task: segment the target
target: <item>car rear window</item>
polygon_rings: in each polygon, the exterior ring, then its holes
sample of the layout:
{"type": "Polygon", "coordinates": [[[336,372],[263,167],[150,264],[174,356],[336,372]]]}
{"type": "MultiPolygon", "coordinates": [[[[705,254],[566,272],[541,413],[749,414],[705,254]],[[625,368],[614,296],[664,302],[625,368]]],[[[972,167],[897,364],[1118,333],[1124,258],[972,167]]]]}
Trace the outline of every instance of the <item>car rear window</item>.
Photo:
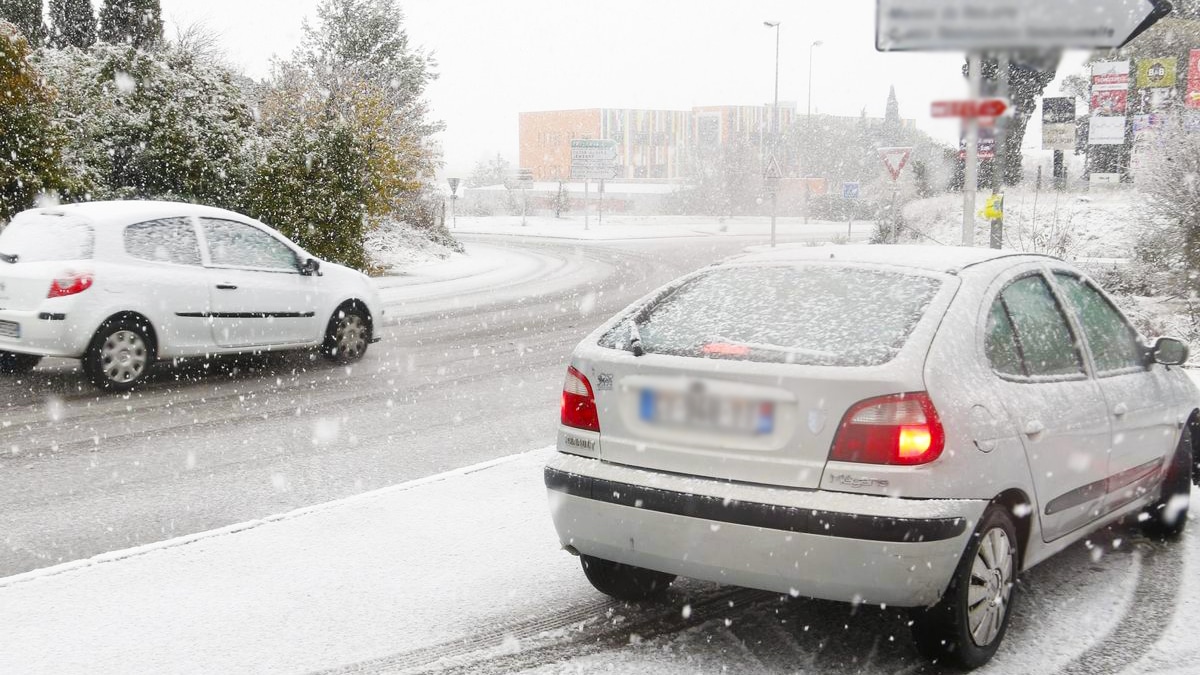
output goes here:
{"type": "Polygon", "coordinates": [[[897,355],[943,283],[935,277],[832,264],[788,266],[742,266],[717,268],[690,279],[634,313],[602,338],[601,346],[618,349],[632,349],[633,338],[638,338],[644,352],[682,356],[832,366],[871,366],[886,363],[897,355]]]}
{"type": "Polygon", "coordinates": [[[93,258],[94,236],[91,225],[55,217],[44,217],[31,220],[18,220],[11,223],[0,233],[0,253],[18,256],[19,262],[31,262],[84,260],[93,258]]]}

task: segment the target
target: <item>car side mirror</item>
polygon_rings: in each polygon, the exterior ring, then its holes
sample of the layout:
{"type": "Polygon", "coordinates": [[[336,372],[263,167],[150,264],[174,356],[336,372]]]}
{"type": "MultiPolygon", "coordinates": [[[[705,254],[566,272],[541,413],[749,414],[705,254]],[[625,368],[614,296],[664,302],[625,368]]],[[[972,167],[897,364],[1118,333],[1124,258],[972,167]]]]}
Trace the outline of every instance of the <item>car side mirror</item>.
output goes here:
{"type": "Polygon", "coordinates": [[[302,275],[309,276],[322,276],[320,270],[320,261],[314,258],[309,258],[300,265],[299,271],[302,275]]]}
{"type": "Polygon", "coordinates": [[[1166,337],[1160,337],[1151,349],[1151,355],[1154,362],[1169,366],[1181,365],[1187,362],[1189,355],[1189,349],[1186,343],[1174,338],[1166,337]]]}

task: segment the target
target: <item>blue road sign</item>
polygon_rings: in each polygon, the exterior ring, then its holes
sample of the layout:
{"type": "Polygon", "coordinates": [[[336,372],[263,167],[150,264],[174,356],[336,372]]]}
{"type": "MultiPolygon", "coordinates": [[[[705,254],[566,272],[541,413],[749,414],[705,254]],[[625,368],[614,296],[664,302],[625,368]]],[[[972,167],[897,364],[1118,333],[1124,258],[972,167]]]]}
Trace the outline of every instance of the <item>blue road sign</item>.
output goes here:
{"type": "Polygon", "coordinates": [[[860,195],[860,183],[856,182],[843,183],[843,189],[842,191],[844,199],[858,199],[860,195]]]}

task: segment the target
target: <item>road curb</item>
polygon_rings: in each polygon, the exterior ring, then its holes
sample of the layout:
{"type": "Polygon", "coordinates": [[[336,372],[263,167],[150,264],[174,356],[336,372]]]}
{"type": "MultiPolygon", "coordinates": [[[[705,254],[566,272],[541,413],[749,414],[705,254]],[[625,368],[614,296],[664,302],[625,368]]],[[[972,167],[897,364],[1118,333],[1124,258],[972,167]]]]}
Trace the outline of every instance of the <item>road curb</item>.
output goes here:
{"type": "Polygon", "coordinates": [[[107,563],[116,562],[223,536],[244,532],[269,524],[287,521],[341,507],[405,491],[482,471],[535,454],[553,451],[554,445],[543,448],[517,453],[390,486],[261,518],[130,548],[107,552],[88,558],[76,560],[0,578],[0,589],[80,570],[107,563]]]}

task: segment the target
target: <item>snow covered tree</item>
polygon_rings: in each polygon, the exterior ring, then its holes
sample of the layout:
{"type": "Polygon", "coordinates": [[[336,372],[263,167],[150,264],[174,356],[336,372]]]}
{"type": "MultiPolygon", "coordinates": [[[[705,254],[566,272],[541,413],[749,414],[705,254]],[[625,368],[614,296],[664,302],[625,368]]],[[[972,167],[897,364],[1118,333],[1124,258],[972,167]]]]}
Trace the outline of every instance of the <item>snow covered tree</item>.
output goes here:
{"type": "Polygon", "coordinates": [[[495,158],[479,161],[466,181],[466,186],[473,188],[504,184],[509,177],[511,170],[511,164],[498,153],[495,158]]]}
{"type": "Polygon", "coordinates": [[[19,31],[34,48],[41,46],[46,38],[46,30],[43,18],[43,0],[0,0],[0,20],[9,22],[19,31]]]}
{"type": "Polygon", "coordinates": [[[91,0],[50,0],[51,44],[56,48],[75,47],[81,49],[87,49],[95,43],[97,23],[91,0]]]}
{"type": "Polygon", "coordinates": [[[1185,128],[1180,115],[1173,115],[1165,129],[1157,134],[1152,151],[1147,153],[1146,180],[1141,182],[1148,201],[1151,230],[1168,232],[1179,255],[1178,261],[1186,272],[1187,285],[1193,293],[1200,290],[1200,135],[1185,128]]]}
{"type": "Polygon", "coordinates": [[[0,222],[7,221],[16,213],[32,206],[38,193],[59,189],[63,183],[60,150],[63,140],[61,127],[53,121],[53,99],[51,90],[42,83],[40,75],[29,60],[30,44],[13,24],[0,21],[0,102],[0,174],[0,222]]]}
{"type": "Polygon", "coordinates": [[[370,186],[364,150],[348,124],[330,121],[314,130],[298,125],[280,134],[268,151],[249,190],[245,206],[254,216],[274,227],[316,256],[362,270],[366,263],[363,246],[370,186]]]}
{"type": "Polygon", "coordinates": [[[232,73],[170,46],[158,52],[145,52],[123,46],[100,43],[89,50],[44,51],[40,60],[47,79],[59,92],[56,117],[73,130],[64,154],[70,172],[84,192],[71,198],[154,198],[175,199],[236,207],[250,173],[249,149],[253,135],[253,115],[232,73]]]}
{"type": "Polygon", "coordinates": [[[163,25],[159,0],[106,0],[99,17],[99,39],[112,44],[128,44],[139,49],[148,49],[163,42],[163,25]]]}
{"type": "Polygon", "coordinates": [[[898,140],[902,126],[899,109],[899,106],[894,85],[889,88],[888,98],[886,105],[883,129],[883,141],[889,145],[895,144],[898,140]]]}

